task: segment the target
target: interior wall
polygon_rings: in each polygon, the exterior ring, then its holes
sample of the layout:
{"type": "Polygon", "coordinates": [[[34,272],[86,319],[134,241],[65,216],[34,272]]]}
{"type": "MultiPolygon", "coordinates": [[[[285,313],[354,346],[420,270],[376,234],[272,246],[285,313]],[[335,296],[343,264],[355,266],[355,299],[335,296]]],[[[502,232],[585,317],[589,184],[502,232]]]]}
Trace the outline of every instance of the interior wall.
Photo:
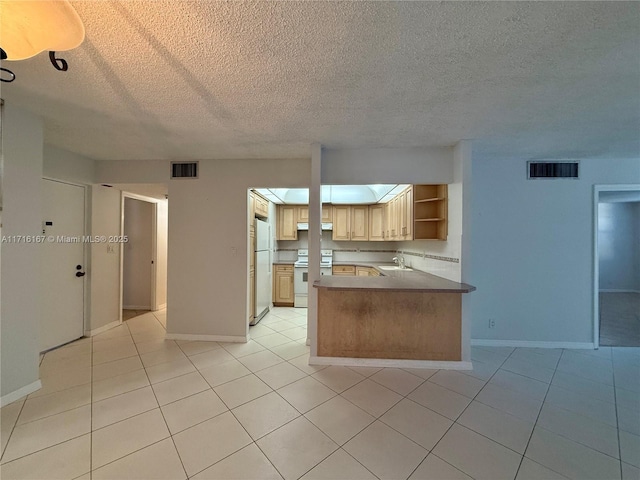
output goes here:
{"type": "Polygon", "coordinates": [[[499,341],[575,342],[589,344],[593,341],[593,232],[593,184],[636,184],[640,182],[639,159],[580,160],[580,179],[526,180],[526,160],[512,159],[474,161],[472,174],[473,196],[471,227],[473,234],[469,283],[477,287],[477,291],[468,296],[472,314],[472,339],[499,341]],[[489,319],[495,320],[495,328],[489,328],[489,319]]]}
{"type": "Polygon", "coordinates": [[[44,145],[43,162],[43,176],[49,178],[87,185],[95,183],[96,172],[95,161],[90,158],[49,145],[44,145]]]}
{"type": "Polygon", "coordinates": [[[165,308],[167,303],[167,259],[168,237],[168,202],[160,200],[156,205],[156,260],[156,303],[155,308],[160,309],[165,308]]]}
{"type": "MultiPolygon", "coordinates": [[[[39,278],[40,264],[40,247],[38,243],[15,242],[3,242],[0,251],[2,268],[0,274],[0,378],[0,395],[3,403],[16,399],[38,388],[39,374],[39,350],[40,288],[39,278]],[[19,396],[12,399],[12,393],[19,396]]],[[[2,122],[2,235],[7,237],[20,236],[37,236],[42,234],[41,201],[41,185],[43,173],[43,132],[41,119],[7,102],[3,105],[2,122]]]]}
{"type": "Polygon", "coordinates": [[[598,208],[598,247],[599,269],[599,285],[600,291],[611,292],[640,292],[640,202],[614,202],[610,203],[599,203],[598,208]]]}
{"type": "Polygon", "coordinates": [[[321,180],[324,185],[352,185],[386,183],[412,184],[429,183],[453,183],[453,147],[417,147],[415,148],[336,149],[322,149],[322,157],[321,180]]]}
{"type": "Polygon", "coordinates": [[[152,310],[152,270],[153,250],[153,219],[155,207],[152,203],[132,198],[124,197],[124,227],[123,234],[129,240],[123,244],[123,309],[152,310]]]}
{"type": "Polygon", "coordinates": [[[199,179],[178,179],[169,181],[169,224],[167,330],[169,334],[226,336],[239,340],[246,338],[247,332],[248,257],[247,190],[252,187],[308,187],[310,171],[310,159],[250,159],[246,160],[220,160],[200,161],[199,179]]]}
{"type": "MultiPolygon", "coordinates": [[[[120,249],[121,243],[92,243],[91,248],[91,260],[88,275],[90,279],[90,330],[96,330],[120,319],[120,249]]],[[[121,232],[121,192],[113,188],[104,187],[100,185],[92,185],[91,190],[91,236],[119,236],[121,232]]]]}

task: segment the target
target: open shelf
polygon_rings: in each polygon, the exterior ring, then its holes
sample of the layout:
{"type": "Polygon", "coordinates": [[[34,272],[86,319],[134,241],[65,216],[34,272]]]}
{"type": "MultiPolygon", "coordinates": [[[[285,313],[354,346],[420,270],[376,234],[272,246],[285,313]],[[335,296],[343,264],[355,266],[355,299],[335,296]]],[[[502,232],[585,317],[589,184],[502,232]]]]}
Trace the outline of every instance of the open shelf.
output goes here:
{"type": "Polygon", "coordinates": [[[414,199],[414,210],[413,214],[414,224],[414,239],[423,239],[446,240],[448,226],[447,222],[448,206],[447,199],[448,197],[447,184],[435,184],[433,185],[413,185],[414,199]]]}

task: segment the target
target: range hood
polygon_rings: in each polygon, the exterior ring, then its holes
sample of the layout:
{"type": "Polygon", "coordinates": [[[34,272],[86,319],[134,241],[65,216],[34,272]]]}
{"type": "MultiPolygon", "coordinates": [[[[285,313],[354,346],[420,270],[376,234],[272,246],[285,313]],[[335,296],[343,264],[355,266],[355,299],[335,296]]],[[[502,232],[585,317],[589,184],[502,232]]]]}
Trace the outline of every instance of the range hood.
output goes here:
{"type": "MultiPolygon", "coordinates": [[[[297,226],[297,230],[300,231],[308,231],[309,229],[309,224],[307,223],[298,223],[297,226]]],[[[330,231],[334,228],[332,223],[322,223],[322,228],[320,228],[324,231],[330,231]]]]}

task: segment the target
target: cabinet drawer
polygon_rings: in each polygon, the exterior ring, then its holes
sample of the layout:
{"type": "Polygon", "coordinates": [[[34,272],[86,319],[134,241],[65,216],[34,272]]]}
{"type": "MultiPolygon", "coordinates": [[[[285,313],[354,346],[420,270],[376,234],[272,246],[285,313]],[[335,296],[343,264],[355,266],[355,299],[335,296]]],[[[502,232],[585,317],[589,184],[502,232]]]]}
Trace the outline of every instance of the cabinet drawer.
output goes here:
{"type": "Polygon", "coordinates": [[[274,270],[278,272],[293,272],[294,267],[292,266],[294,265],[274,265],[274,270]]]}
{"type": "Polygon", "coordinates": [[[355,275],[356,273],[356,267],[353,265],[334,265],[332,268],[332,273],[335,275],[341,275],[339,274],[348,275],[355,275]]]}

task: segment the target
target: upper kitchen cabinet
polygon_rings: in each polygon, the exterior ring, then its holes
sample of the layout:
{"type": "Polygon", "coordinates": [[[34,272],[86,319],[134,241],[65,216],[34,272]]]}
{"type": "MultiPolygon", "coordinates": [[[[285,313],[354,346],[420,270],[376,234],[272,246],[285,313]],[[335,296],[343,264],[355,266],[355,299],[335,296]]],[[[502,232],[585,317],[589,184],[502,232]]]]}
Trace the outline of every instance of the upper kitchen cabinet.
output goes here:
{"type": "Polygon", "coordinates": [[[446,240],[448,232],[447,214],[448,210],[448,187],[445,183],[436,185],[413,185],[414,209],[414,239],[422,239],[446,240]]]}
{"type": "Polygon", "coordinates": [[[268,217],[269,201],[256,192],[255,195],[255,207],[254,205],[255,213],[255,217],[266,218],[268,217]]]}
{"type": "Polygon", "coordinates": [[[369,241],[381,241],[385,240],[385,210],[386,204],[369,205],[369,241]]]}
{"type": "MultiPolygon", "coordinates": [[[[309,223],[309,209],[308,205],[298,205],[297,208],[297,218],[299,223],[309,223]]],[[[332,205],[328,204],[322,204],[322,214],[321,223],[332,223],[332,205]]]]}
{"type": "Polygon", "coordinates": [[[412,185],[398,195],[399,199],[399,203],[398,207],[399,211],[398,228],[398,235],[400,240],[413,240],[413,216],[412,185]]]}
{"type": "Polygon", "coordinates": [[[369,205],[333,205],[333,230],[332,239],[338,241],[365,241],[369,240],[369,205]]]}
{"type": "Polygon", "coordinates": [[[293,205],[277,205],[277,230],[276,234],[277,240],[297,240],[298,236],[297,231],[297,221],[298,217],[297,206],[293,205]]]}

